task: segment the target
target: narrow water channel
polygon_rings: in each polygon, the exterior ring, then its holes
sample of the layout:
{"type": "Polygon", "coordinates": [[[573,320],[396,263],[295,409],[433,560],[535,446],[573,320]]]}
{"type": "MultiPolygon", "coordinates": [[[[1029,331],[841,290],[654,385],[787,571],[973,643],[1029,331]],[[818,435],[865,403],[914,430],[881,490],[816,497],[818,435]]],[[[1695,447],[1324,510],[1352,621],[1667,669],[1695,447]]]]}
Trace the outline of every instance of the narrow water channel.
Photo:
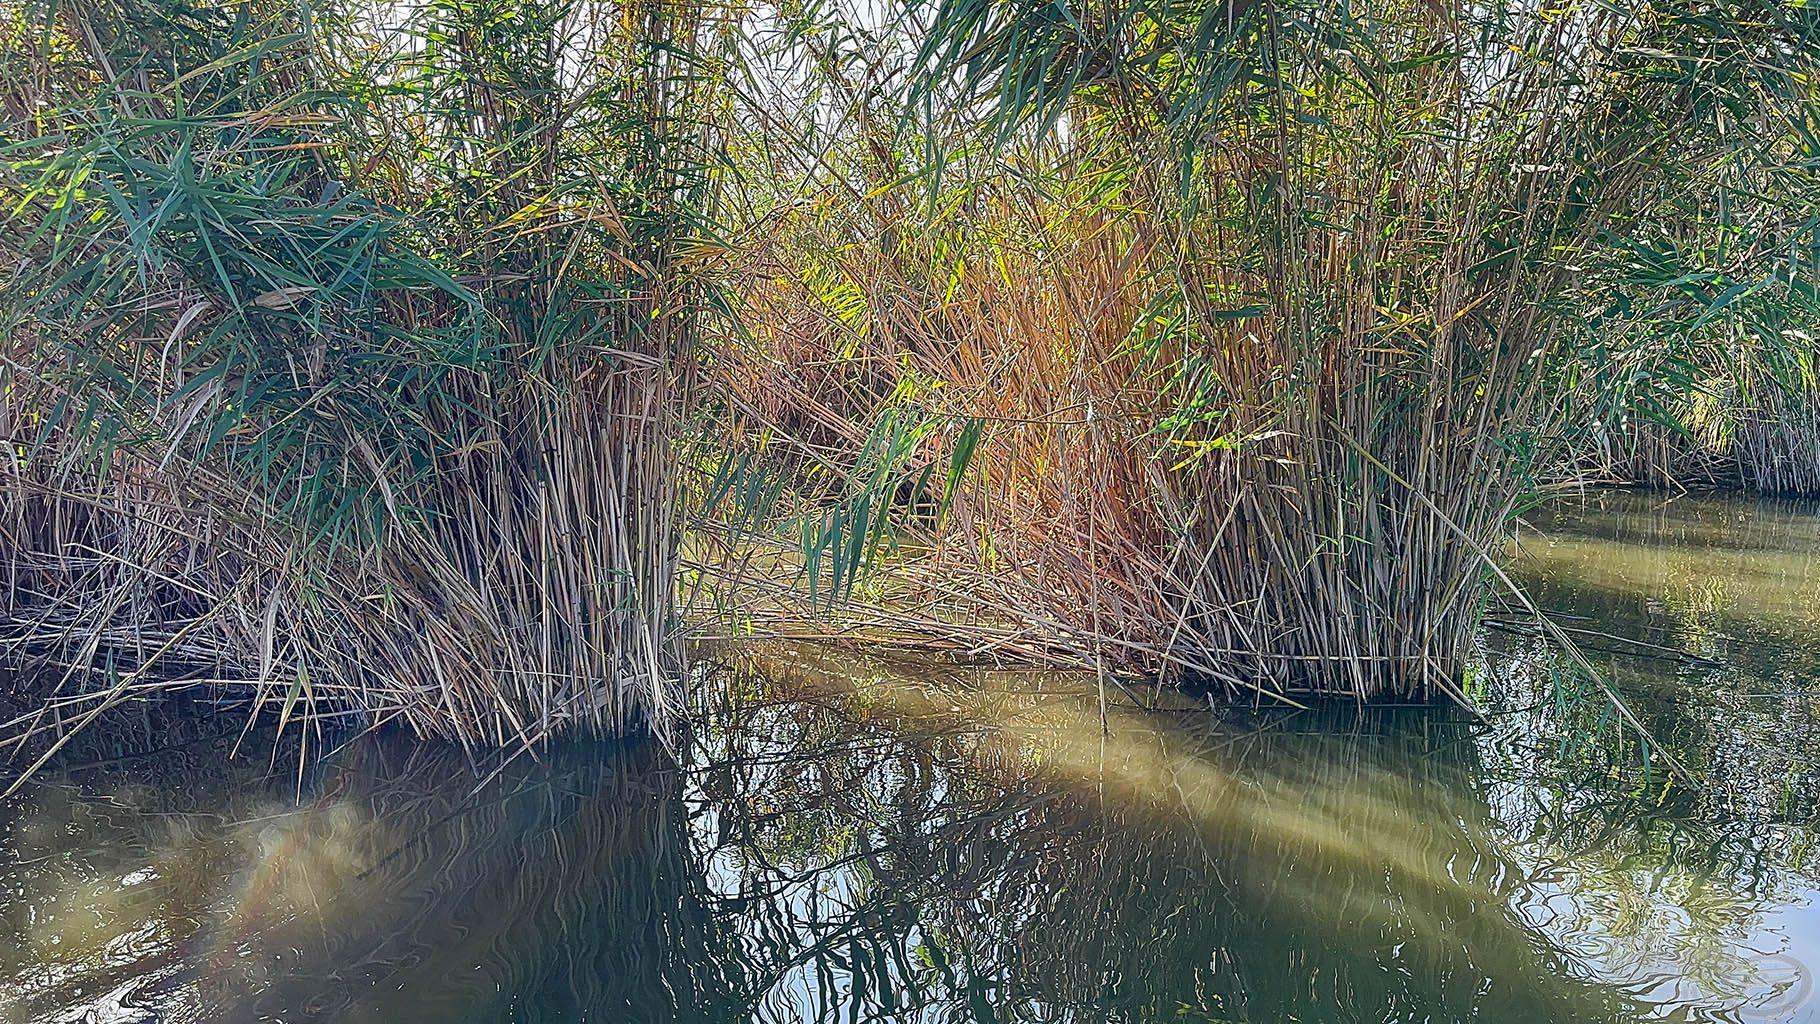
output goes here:
{"type": "Polygon", "coordinates": [[[1820,508],[1604,492],[1532,511],[1519,535],[1521,575],[1539,602],[1616,678],[1657,740],[1704,780],[1692,788],[1644,761],[1591,686],[1572,679],[1516,616],[1498,616],[1475,680],[1487,718],[1448,708],[1208,710],[1183,697],[1115,691],[1103,718],[1091,681],[772,646],[719,653],[703,679],[705,718],[680,766],[652,746],[567,745],[477,778],[463,752],[381,735],[356,739],[298,773],[296,746],[176,709],[136,710],[84,735],[0,814],[0,1021],[84,1022],[1034,1021],[1431,1022],[1820,1021],[1820,872],[1813,849],[1820,720],[1820,508]]]}

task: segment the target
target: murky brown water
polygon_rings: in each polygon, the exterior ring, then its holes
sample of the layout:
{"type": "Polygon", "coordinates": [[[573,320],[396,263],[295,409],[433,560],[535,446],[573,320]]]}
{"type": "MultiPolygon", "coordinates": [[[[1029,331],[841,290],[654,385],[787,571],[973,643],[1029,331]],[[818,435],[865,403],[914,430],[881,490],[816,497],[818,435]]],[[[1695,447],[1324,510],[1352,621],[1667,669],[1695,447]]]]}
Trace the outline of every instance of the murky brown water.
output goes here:
{"type": "Polygon", "coordinates": [[[1492,632],[1481,688],[1491,724],[1442,708],[1211,715],[1186,700],[1117,694],[1104,725],[1090,683],[1055,675],[958,669],[775,646],[731,654],[703,680],[709,714],[680,768],[656,748],[574,744],[478,778],[461,752],[382,736],[354,740],[298,777],[293,748],[256,734],[229,760],[238,729],[175,712],[127,716],[89,734],[0,813],[0,1019],[22,1021],[1298,1021],[1820,1021],[1811,972],[1820,965],[1820,877],[1813,863],[1820,644],[1820,512],[1805,507],[1603,494],[1529,516],[1522,564],[1537,596],[1617,678],[1659,740],[1706,780],[1698,789],[1645,770],[1597,695],[1555,682],[1559,662],[1522,632],[1492,632]]]}

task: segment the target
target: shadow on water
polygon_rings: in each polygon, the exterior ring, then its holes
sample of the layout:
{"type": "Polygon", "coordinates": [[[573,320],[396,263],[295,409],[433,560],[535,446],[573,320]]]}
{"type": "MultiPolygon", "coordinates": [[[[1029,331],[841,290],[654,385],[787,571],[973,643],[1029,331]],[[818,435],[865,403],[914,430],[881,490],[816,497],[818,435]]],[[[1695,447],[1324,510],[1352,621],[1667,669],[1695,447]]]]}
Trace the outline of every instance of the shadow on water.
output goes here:
{"type": "MultiPolygon", "coordinates": [[[[232,718],[145,707],[84,735],[0,814],[0,1021],[760,1021],[1426,1021],[1563,1022],[1816,1020],[1810,972],[1819,935],[1809,854],[1815,799],[1809,704],[1754,695],[1805,687],[1812,674],[1758,648],[1799,633],[1799,614],[1766,624],[1754,606],[1676,597],[1674,568],[1621,576],[1613,561],[1653,567],[1693,540],[1614,523],[1607,508],[1581,533],[1571,509],[1548,523],[1555,543],[1618,545],[1579,576],[1568,558],[1525,557],[1538,593],[1570,620],[1720,652],[1717,664],[1611,659],[1662,737],[1714,780],[1696,790],[1618,766],[1545,683],[1549,656],[1518,638],[1488,656],[1500,683],[1491,727],[1444,708],[1210,716],[1187,701],[1149,709],[1116,693],[1103,719],[1090,681],[759,646],[709,653],[700,726],[680,765],[654,746],[569,745],[510,762],[483,780],[460,751],[381,734],[353,739],[298,777],[295,749],[258,732],[241,744],[232,718]]],[[[1727,547],[1753,558],[1795,542],[1744,536],[1727,547]]]]}

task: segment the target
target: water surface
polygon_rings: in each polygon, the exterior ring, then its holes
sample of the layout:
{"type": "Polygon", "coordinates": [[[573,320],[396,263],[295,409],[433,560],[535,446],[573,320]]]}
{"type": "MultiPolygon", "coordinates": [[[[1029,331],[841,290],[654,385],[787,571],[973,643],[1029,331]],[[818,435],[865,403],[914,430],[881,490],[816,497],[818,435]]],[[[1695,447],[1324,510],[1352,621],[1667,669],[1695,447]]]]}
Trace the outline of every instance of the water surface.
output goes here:
{"type": "Polygon", "coordinates": [[[298,771],[295,745],[175,708],[137,711],[96,727],[0,812],[0,1019],[25,1022],[882,1021],[1816,1021],[1820,933],[1813,837],[1820,516],[1810,507],[1605,493],[1532,512],[1521,535],[1523,576],[1541,602],[1611,671],[1655,736],[1705,781],[1692,787],[1646,767],[1592,686],[1570,678],[1516,618],[1492,632],[1476,679],[1488,720],[1448,708],[1209,711],[1184,698],[1115,691],[1103,716],[1090,681],[1050,674],[946,666],[776,645],[718,652],[703,681],[706,718],[680,763],[652,745],[572,744],[476,772],[462,751],[385,735],[358,738],[298,771]]]}

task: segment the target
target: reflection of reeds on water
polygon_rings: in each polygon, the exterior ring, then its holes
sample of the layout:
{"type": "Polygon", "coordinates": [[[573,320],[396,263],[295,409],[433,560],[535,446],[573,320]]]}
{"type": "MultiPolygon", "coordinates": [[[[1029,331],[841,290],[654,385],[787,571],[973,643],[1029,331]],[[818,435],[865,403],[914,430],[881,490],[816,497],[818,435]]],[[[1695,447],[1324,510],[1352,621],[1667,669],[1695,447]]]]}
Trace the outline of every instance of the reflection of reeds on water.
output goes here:
{"type": "Polygon", "coordinates": [[[1670,744],[1688,741],[1778,747],[1803,756],[1811,747],[1798,733],[1802,722],[1812,720],[1817,697],[1808,681],[1816,676],[1813,639],[1820,633],[1820,520],[1808,506],[1791,502],[1750,502],[1719,498],[1679,498],[1607,492],[1581,500],[1564,500],[1532,517],[1517,546],[1517,566],[1540,601],[1604,653],[1624,690],[1644,702],[1642,714],[1672,719],[1658,739],[1670,744]],[[1713,712],[1735,716],[1723,729],[1713,712]],[[1677,729],[1696,734],[1677,741],[1671,734],[1677,729]]]}
{"type": "MultiPolygon", "coordinates": [[[[1497,645],[1490,663],[1508,708],[1543,699],[1551,721],[1536,724],[1536,754],[1554,766],[1558,795],[1536,823],[1534,843],[1565,863],[1579,864],[1578,885],[1618,916],[1620,907],[1639,938],[1662,920],[1664,903],[1688,908],[1683,921],[1667,924],[1683,944],[1699,936],[1715,951],[1765,902],[1775,902],[1810,877],[1820,780],[1812,752],[1820,747],[1820,665],[1813,640],[1820,632],[1820,520],[1809,503],[1606,492],[1558,502],[1533,514],[1518,547],[1518,570],[1549,613],[1577,628],[1597,631],[1610,677],[1630,698],[1652,737],[1694,769],[1698,786],[1612,773],[1598,735],[1605,717],[1595,708],[1547,698],[1555,659],[1546,652],[1524,643],[1497,645]]],[[[1515,802],[1535,801],[1519,782],[1489,780],[1515,802]]]]}
{"type": "MultiPolygon", "coordinates": [[[[912,724],[935,734],[909,752],[862,745],[856,757],[872,780],[793,773],[794,789],[769,776],[746,799],[809,814],[831,803],[850,822],[855,791],[872,795],[874,828],[852,836],[846,847],[864,868],[848,904],[885,921],[908,906],[910,947],[900,959],[913,965],[895,987],[957,999],[986,998],[1011,1019],[1170,1019],[1180,1007],[1197,1007],[1235,1019],[1624,1019],[1640,1011],[1621,995],[1576,977],[1563,954],[1525,924],[1510,906],[1518,876],[1500,851],[1472,778],[1474,745],[1464,722],[1427,720],[1423,729],[1290,721],[1257,734],[1195,735],[1128,708],[1112,708],[1102,735],[1097,711],[1080,688],[1011,692],[983,686],[918,683],[887,668],[860,672],[852,704],[818,710],[788,731],[831,738],[912,724]]],[[[850,676],[810,659],[782,670],[784,688],[829,694],[850,676]]],[[[881,1016],[892,993],[842,975],[865,1005],[881,1016]]],[[[791,837],[780,829],[771,838],[777,863],[788,863],[791,837]]]]}
{"type": "Polygon", "coordinates": [[[134,779],[137,761],[53,771],[13,807],[11,850],[0,901],[21,942],[0,959],[0,978],[20,1020],[63,1020],[126,1003],[173,1019],[426,1022],[504,1019],[701,1020],[788,1024],[863,1021],[1344,1020],[1627,1021],[1670,1011],[1637,979],[1660,967],[1664,941],[1700,1008],[1737,1006],[1751,983],[1723,941],[1788,883],[1765,868],[1748,886],[1698,851],[1749,837],[1700,830],[1672,795],[1665,810],[1513,757],[1462,716],[1443,710],[1263,714],[1211,728],[1199,706],[1164,693],[1156,710],[1114,692],[1103,721],[1090,680],[762,648],[721,670],[682,768],[652,748],[564,747],[510,764],[481,786],[460,752],[370,739],[348,746],[297,783],[287,749],[268,779],[263,748],[251,769],[134,779]],[[1669,934],[1660,925],[1678,912],[1691,924],[1669,934]]]}
{"type": "Polygon", "coordinates": [[[557,1020],[611,1012],[621,1020],[665,1020],[694,1013],[696,1001],[712,997],[692,984],[708,947],[683,843],[679,780],[650,749],[622,754],[601,748],[556,751],[548,763],[513,765],[501,778],[472,797],[473,778],[458,756],[374,747],[381,764],[360,768],[361,801],[392,843],[342,894],[357,918],[327,932],[320,945],[303,947],[307,968],[260,992],[251,1005],[280,1011],[310,993],[345,992],[333,1020],[484,1019],[516,1013],[557,1020]],[[340,975],[358,964],[360,986],[340,975]]]}

